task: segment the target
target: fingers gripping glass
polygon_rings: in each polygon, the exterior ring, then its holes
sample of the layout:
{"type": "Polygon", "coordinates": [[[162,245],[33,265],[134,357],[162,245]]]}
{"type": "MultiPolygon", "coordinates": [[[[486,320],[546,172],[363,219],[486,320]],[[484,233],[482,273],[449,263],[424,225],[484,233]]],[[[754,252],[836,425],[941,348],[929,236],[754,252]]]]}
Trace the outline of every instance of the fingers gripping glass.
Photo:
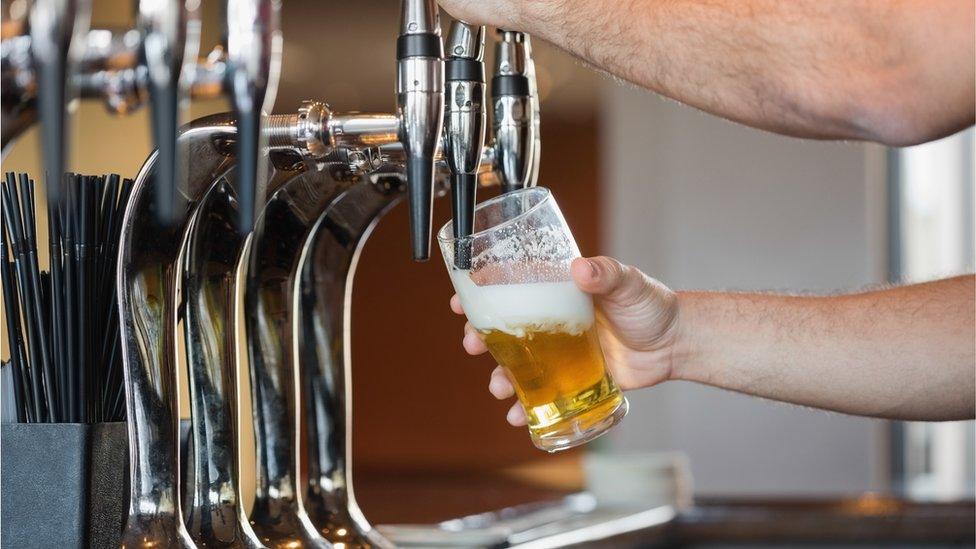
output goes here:
{"type": "Polygon", "coordinates": [[[475,210],[473,235],[455,239],[451,222],[439,231],[438,238],[452,281],[469,322],[480,332],[491,354],[508,373],[526,413],[531,438],[538,448],[551,452],[578,446],[604,433],[625,415],[629,406],[607,370],[597,335],[591,298],[576,287],[570,276],[570,263],[581,254],[549,189],[534,187],[511,192],[485,202],[475,210]]]}

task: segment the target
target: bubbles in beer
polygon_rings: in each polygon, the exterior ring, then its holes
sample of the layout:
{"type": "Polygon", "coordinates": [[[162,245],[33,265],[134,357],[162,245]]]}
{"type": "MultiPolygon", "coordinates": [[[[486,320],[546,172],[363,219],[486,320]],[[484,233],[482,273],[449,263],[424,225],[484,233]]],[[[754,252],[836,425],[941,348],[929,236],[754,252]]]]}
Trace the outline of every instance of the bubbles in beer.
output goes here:
{"type": "Polygon", "coordinates": [[[594,314],[591,298],[579,290],[572,281],[493,284],[490,268],[472,276],[470,271],[452,270],[451,276],[469,321],[481,333],[492,356],[507,370],[520,401],[525,409],[530,432],[536,445],[544,450],[553,451],[572,446],[599,435],[626,413],[626,402],[608,373],[594,323],[594,314]]]}

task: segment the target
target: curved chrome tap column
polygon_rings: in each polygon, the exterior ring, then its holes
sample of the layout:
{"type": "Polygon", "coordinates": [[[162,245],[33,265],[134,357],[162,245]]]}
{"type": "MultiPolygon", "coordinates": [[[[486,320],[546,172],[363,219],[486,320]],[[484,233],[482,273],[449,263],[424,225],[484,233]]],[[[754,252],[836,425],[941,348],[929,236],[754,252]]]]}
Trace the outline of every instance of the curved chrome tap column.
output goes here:
{"type": "Polygon", "coordinates": [[[245,299],[247,332],[251,379],[252,407],[257,449],[257,489],[251,520],[254,530],[265,544],[271,547],[330,547],[305,512],[299,478],[299,422],[297,414],[297,354],[295,333],[297,320],[296,293],[299,263],[304,255],[305,242],[319,216],[335,198],[352,184],[337,177],[326,169],[318,172],[304,172],[294,177],[272,195],[256,225],[249,253],[245,299]]]}
{"type": "Polygon", "coordinates": [[[182,262],[184,309],[184,328],[191,402],[192,438],[192,485],[186,487],[185,520],[190,535],[201,547],[264,548],[247,519],[239,492],[239,450],[236,311],[237,295],[236,276],[245,241],[237,229],[238,203],[229,175],[225,173],[210,188],[196,209],[190,222],[182,262]]]}
{"type": "Polygon", "coordinates": [[[305,505],[313,522],[331,542],[349,547],[392,547],[391,543],[371,527],[355,501],[352,482],[351,453],[352,367],[350,341],[350,323],[353,280],[359,255],[370,233],[384,213],[404,197],[407,188],[399,177],[386,177],[375,183],[361,181],[339,196],[319,218],[305,247],[306,251],[301,265],[298,338],[304,412],[308,431],[308,482],[305,505]]]}
{"type": "Polygon", "coordinates": [[[158,184],[155,152],[145,163],[136,179],[121,231],[118,282],[118,297],[121,323],[130,455],[130,509],[122,540],[122,547],[195,547],[182,522],[180,499],[178,444],[178,412],[175,371],[177,262],[189,218],[198,200],[225,169],[226,156],[218,147],[219,141],[211,139],[232,121],[225,117],[211,117],[185,130],[177,141],[178,158],[194,160],[179,164],[183,171],[177,179],[176,222],[162,225],[156,212],[157,202],[153,199],[154,187],[158,184]]]}
{"type": "MultiPolygon", "coordinates": [[[[140,171],[123,227],[119,297],[123,329],[132,488],[130,514],[124,536],[126,547],[173,546],[194,547],[194,540],[202,546],[263,547],[243,515],[237,492],[237,451],[239,438],[235,426],[236,411],[234,277],[245,239],[236,231],[236,191],[231,182],[237,160],[233,153],[237,127],[231,114],[221,114],[195,121],[182,131],[178,141],[179,158],[191,158],[177,176],[177,223],[160,226],[156,221],[154,191],[157,154],[152,155],[140,171]],[[186,332],[193,426],[193,463],[186,515],[193,541],[180,516],[175,364],[176,294],[178,268],[184,277],[182,287],[186,302],[186,332]]],[[[279,188],[299,173],[277,171],[269,175],[270,187],[279,188]]]]}

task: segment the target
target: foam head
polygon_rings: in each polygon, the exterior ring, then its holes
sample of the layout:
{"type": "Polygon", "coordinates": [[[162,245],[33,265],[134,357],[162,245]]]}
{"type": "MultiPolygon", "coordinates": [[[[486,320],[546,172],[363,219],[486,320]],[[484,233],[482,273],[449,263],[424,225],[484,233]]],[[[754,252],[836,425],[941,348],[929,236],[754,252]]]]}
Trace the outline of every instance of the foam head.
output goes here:
{"type": "Polygon", "coordinates": [[[542,331],[566,331],[572,333],[580,333],[591,327],[594,320],[594,312],[591,298],[578,289],[572,281],[476,285],[468,270],[451,270],[451,277],[469,322],[480,331],[498,330],[521,337],[527,330],[542,331]]]}

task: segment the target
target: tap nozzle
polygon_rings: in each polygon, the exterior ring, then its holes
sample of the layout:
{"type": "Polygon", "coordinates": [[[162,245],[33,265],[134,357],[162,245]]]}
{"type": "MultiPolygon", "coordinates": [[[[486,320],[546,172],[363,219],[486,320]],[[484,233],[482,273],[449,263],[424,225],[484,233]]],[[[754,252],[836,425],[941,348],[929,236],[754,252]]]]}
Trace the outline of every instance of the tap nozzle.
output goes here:
{"type": "Polygon", "coordinates": [[[271,109],[274,102],[280,69],[281,48],[279,0],[227,0],[227,32],[226,88],[231,100],[236,118],[237,132],[237,190],[240,203],[240,231],[247,233],[253,228],[259,196],[263,194],[266,159],[261,150],[261,121],[263,111],[271,109]]]}
{"type": "Polygon", "coordinates": [[[67,146],[68,123],[65,115],[71,95],[69,86],[74,67],[83,53],[85,36],[89,26],[91,7],[88,0],[35,0],[31,6],[29,17],[31,63],[36,75],[38,91],[38,112],[41,123],[41,147],[46,180],[45,186],[50,207],[60,203],[60,187],[61,175],[64,171],[67,146]]]}
{"type": "Polygon", "coordinates": [[[447,58],[445,63],[447,92],[444,120],[443,152],[451,172],[452,210],[454,236],[456,240],[454,261],[457,268],[470,269],[470,243],[463,238],[472,234],[476,199],[477,177],[485,140],[486,111],[484,102],[485,74],[483,58],[484,54],[484,27],[473,27],[461,21],[457,21],[452,24],[447,45],[447,58]]]}
{"type": "Polygon", "coordinates": [[[421,261],[429,260],[433,198],[434,159],[443,124],[444,108],[444,64],[438,12],[434,0],[403,0],[399,36],[397,42],[397,114],[399,122],[399,138],[405,153],[409,195],[411,240],[414,260],[421,261]]]}
{"type": "Polygon", "coordinates": [[[528,60],[524,33],[499,30],[499,40],[496,45],[495,68],[491,84],[493,104],[493,126],[496,161],[501,178],[503,193],[526,187],[530,183],[532,168],[532,152],[534,147],[533,124],[531,118],[530,84],[527,76],[528,60]]]}
{"type": "Polygon", "coordinates": [[[186,97],[187,82],[182,78],[185,61],[195,62],[199,46],[199,21],[197,11],[197,3],[184,0],[140,0],[138,6],[138,25],[142,38],[142,60],[146,68],[146,80],[151,108],[151,125],[158,156],[156,167],[155,203],[157,220],[167,225],[173,222],[176,214],[177,140],[181,109],[186,97]]]}

